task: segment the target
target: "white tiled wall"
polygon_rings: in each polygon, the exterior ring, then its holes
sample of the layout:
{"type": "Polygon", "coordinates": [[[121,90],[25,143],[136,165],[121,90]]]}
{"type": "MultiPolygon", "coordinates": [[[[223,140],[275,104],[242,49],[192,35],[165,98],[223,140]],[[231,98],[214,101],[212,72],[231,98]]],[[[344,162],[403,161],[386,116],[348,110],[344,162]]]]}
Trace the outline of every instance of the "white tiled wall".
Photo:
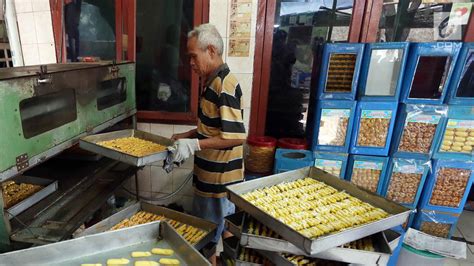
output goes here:
{"type": "Polygon", "coordinates": [[[25,65],[33,65],[55,63],[56,59],[52,23],[49,0],[15,0],[14,2],[17,15],[17,20],[20,39],[25,65]]]}
{"type": "MultiPolygon", "coordinates": [[[[229,20],[230,0],[210,0],[210,22],[216,26],[224,40],[224,59],[228,64],[231,70],[236,76],[241,86],[243,94],[244,122],[248,133],[249,119],[250,115],[252,87],[256,20],[258,0],[253,0],[252,7],[253,12],[252,16],[251,49],[248,57],[228,57],[227,53],[229,20]]],[[[192,171],[193,167],[193,159],[191,158],[184,163],[180,168],[174,169],[171,174],[166,174],[162,169],[161,165],[148,166],[139,172],[139,187],[140,195],[156,198],[163,197],[176,190],[187,178],[192,171]]],[[[196,128],[192,126],[182,125],[138,123],[138,129],[167,137],[171,137],[174,133],[181,133],[196,128]]],[[[191,180],[185,186],[183,190],[171,199],[158,201],[154,201],[151,203],[167,205],[174,202],[183,206],[186,211],[190,212],[192,207],[193,192],[191,180]]],[[[133,178],[128,185],[132,188],[136,187],[133,178]]]]}

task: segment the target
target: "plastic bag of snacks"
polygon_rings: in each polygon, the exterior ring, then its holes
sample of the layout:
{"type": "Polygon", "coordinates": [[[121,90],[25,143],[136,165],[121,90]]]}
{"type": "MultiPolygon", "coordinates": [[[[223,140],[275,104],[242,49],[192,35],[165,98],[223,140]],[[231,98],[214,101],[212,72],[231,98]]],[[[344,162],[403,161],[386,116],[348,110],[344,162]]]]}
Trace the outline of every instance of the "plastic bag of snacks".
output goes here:
{"type": "Polygon", "coordinates": [[[383,185],[383,180],[388,162],[388,158],[384,157],[366,156],[356,156],[351,157],[351,166],[350,181],[356,185],[363,188],[375,193],[380,193],[383,185]]]}
{"type": "Polygon", "coordinates": [[[431,235],[439,237],[447,238],[451,237],[456,227],[456,225],[459,219],[459,214],[443,212],[434,211],[426,210],[422,210],[416,214],[414,224],[414,228],[431,235]]]}

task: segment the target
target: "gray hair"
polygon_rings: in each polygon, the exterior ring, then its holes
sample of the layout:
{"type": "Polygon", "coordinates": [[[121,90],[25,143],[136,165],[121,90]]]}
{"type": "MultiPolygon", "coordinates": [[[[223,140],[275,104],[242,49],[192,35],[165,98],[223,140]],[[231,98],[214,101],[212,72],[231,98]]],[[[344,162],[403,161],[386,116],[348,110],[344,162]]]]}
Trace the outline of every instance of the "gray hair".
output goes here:
{"type": "Polygon", "coordinates": [[[196,27],[188,33],[188,38],[196,37],[198,42],[199,47],[204,50],[210,45],[216,48],[218,54],[220,57],[223,53],[223,48],[224,44],[221,36],[214,25],[210,24],[203,24],[196,27]]]}

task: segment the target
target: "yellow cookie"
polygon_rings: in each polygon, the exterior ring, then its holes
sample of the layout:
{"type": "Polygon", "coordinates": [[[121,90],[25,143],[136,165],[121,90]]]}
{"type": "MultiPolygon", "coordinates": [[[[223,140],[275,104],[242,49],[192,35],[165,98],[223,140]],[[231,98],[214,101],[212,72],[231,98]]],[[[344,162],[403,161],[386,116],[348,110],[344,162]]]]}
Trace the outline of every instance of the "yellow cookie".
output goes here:
{"type": "Polygon", "coordinates": [[[180,265],[180,264],[179,260],[175,259],[171,259],[163,258],[159,260],[159,263],[165,265],[180,265]]]}
{"type": "Polygon", "coordinates": [[[152,255],[151,252],[145,251],[147,252],[139,251],[134,251],[136,252],[132,252],[131,256],[135,258],[142,257],[148,257],[152,255]]]}
{"type": "Polygon", "coordinates": [[[161,255],[170,256],[174,254],[174,251],[171,249],[154,248],[153,248],[151,252],[154,254],[159,255],[161,255]]]}

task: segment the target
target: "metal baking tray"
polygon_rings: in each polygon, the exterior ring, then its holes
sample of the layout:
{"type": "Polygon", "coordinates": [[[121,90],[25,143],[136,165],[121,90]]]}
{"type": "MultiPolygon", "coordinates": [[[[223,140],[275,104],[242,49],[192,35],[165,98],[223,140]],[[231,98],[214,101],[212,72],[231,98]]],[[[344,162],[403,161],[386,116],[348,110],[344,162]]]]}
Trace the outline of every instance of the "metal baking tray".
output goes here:
{"type": "Polygon", "coordinates": [[[230,237],[223,240],[223,252],[225,255],[224,259],[229,259],[235,262],[235,265],[244,266],[262,266],[263,264],[254,263],[243,261],[239,259],[240,250],[241,246],[239,244],[239,240],[237,237],[233,236],[234,237],[230,237]]]}
{"type": "Polygon", "coordinates": [[[201,254],[184,240],[169,224],[158,222],[151,223],[129,228],[122,229],[55,243],[47,245],[6,253],[0,254],[0,260],[1,264],[10,265],[80,265],[83,263],[101,263],[105,266],[107,259],[114,258],[125,258],[129,259],[132,266],[134,261],[139,260],[159,260],[162,256],[154,255],[147,258],[131,258],[131,251],[148,251],[155,247],[162,248],[172,248],[176,253],[170,258],[175,258],[179,260],[181,265],[211,265],[201,254]]]}
{"type": "Polygon", "coordinates": [[[313,255],[308,254],[299,248],[284,239],[272,238],[248,233],[249,221],[241,211],[225,218],[229,231],[240,239],[240,245],[244,247],[254,249],[280,253],[287,253],[297,255],[303,255],[309,257],[342,262],[361,264],[380,264],[382,265],[387,264],[390,258],[392,251],[384,232],[380,232],[370,236],[373,244],[376,251],[369,251],[361,250],[339,247],[335,247],[313,255]],[[237,224],[243,224],[240,226],[237,224]]]}
{"type": "MultiPolygon", "coordinates": [[[[280,266],[294,266],[296,265],[287,259],[281,254],[276,252],[266,251],[259,251],[260,255],[261,254],[274,264],[280,266]]],[[[324,265],[346,265],[348,264],[344,263],[332,261],[330,263],[326,260],[321,260],[321,264],[324,265]]],[[[385,264],[371,264],[367,262],[364,263],[360,265],[387,265],[385,264]]],[[[316,265],[320,265],[318,261],[314,264],[316,265]]],[[[307,265],[313,265],[311,263],[307,265]]],[[[316,259],[316,260],[320,260],[321,259],[316,259]]]]}
{"type": "Polygon", "coordinates": [[[9,179],[9,181],[13,181],[18,184],[24,183],[43,186],[43,188],[39,191],[20,202],[9,208],[6,212],[6,216],[11,219],[37,203],[49,195],[57,191],[58,187],[58,181],[41,178],[29,176],[18,176],[13,178],[9,179]]]}
{"type": "Polygon", "coordinates": [[[307,167],[296,170],[269,176],[250,181],[244,182],[226,187],[228,192],[229,199],[237,206],[242,209],[290,242],[307,253],[313,255],[329,249],[391,228],[404,223],[411,211],[404,207],[366,190],[359,188],[353,184],[314,167],[307,167]],[[240,195],[254,190],[260,188],[271,186],[284,182],[293,181],[305,177],[309,177],[323,182],[341,191],[344,191],[353,196],[376,207],[383,209],[391,215],[389,217],[373,222],[339,232],[322,236],[312,240],[302,235],[285,224],[266,213],[244,199],[240,195]]]}
{"type": "Polygon", "coordinates": [[[173,140],[159,136],[146,132],[130,129],[123,130],[87,136],[79,140],[79,145],[82,149],[93,152],[118,161],[137,166],[142,166],[166,159],[167,155],[167,150],[141,157],[138,157],[101,146],[97,144],[98,142],[111,140],[119,138],[132,137],[136,137],[145,140],[151,141],[165,146],[169,146],[173,145],[173,140]]]}
{"type": "Polygon", "coordinates": [[[208,232],[201,240],[194,245],[195,248],[199,250],[209,243],[213,239],[217,226],[216,224],[194,216],[189,215],[179,212],[163,207],[150,204],[143,202],[138,202],[120,211],[96,224],[88,228],[73,237],[80,237],[107,231],[123,220],[132,216],[136,213],[141,210],[152,213],[163,215],[168,218],[193,226],[208,232]]]}

